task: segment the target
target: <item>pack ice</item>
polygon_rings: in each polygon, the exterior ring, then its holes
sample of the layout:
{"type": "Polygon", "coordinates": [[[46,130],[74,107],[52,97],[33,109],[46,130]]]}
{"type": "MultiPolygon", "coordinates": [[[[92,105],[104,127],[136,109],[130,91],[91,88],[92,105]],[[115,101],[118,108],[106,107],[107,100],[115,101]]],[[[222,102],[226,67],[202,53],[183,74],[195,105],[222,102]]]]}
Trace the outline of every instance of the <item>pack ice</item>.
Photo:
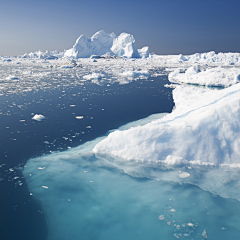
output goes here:
{"type": "Polygon", "coordinates": [[[105,54],[118,56],[131,58],[148,57],[149,53],[148,47],[141,48],[138,52],[136,45],[134,37],[130,34],[126,33],[121,33],[118,37],[113,33],[109,34],[102,30],[93,35],[91,38],[86,37],[82,35],[77,39],[75,45],[70,49],[65,52],[64,56],[66,57],[83,58],[87,58],[93,55],[101,56],[105,54]]]}

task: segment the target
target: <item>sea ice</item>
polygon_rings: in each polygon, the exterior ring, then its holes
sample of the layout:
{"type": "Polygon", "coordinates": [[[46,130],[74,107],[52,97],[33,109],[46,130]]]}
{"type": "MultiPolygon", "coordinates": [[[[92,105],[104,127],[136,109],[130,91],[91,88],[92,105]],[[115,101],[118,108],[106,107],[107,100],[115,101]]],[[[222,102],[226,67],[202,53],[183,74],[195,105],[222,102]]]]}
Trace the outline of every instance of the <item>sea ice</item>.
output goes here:
{"type": "Polygon", "coordinates": [[[199,67],[200,66],[194,66],[189,68],[184,72],[182,72],[181,69],[177,69],[170,73],[169,76],[169,80],[172,81],[176,81],[186,83],[203,85],[207,86],[228,87],[232,85],[240,82],[240,69],[238,68],[226,68],[218,67],[205,70],[201,71],[199,67]]]}
{"type": "Polygon", "coordinates": [[[236,84],[226,89],[215,91],[207,91],[200,96],[196,101],[188,102],[188,106],[178,107],[178,101],[175,97],[180,97],[183,101],[183,97],[177,89],[183,89],[183,87],[178,87],[173,90],[173,96],[177,103],[176,110],[162,119],[151,123],[124,131],[117,131],[110,133],[108,137],[94,147],[93,152],[100,154],[108,155],[125,160],[135,160],[145,162],[152,161],[157,161],[172,165],[193,164],[203,164],[205,163],[218,165],[221,164],[239,164],[240,144],[240,127],[238,119],[240,118],[240,84],[236,84]]]}
{"type": "Polygon", "coordinates": [[[105,75],[103,74],[97,73],[93,73],[88,75],[83,76],[83,79],[90,80],[95,79],[99,79],[105,77],[105,75]]]}
{"type": "Polygon", "coordinates": [[[46,118],[44,116],[40,114],[37,114],[33,116],[32,119],[38,121],[40,121],[46,118]]]}

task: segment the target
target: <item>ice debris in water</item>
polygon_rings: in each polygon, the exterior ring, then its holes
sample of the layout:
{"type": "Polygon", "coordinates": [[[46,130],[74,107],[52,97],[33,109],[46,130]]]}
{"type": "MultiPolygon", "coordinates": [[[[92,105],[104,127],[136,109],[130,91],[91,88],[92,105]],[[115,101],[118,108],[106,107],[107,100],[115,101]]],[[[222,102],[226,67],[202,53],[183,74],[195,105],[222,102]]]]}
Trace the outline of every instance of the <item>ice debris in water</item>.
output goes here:
{"type": "Polygon", "coordinates": [[[33,120],[40,121],[46,118],[42,115],[40,114],[35,114],[32,118],[33,120]]]}
{"type": "Polygon", "coordinates": [[[186,178],[190,176],[191,175],[187,172],[183,172],[179,174],[179,177],[182,178],[186,178]]]}
{"type": "Polygon", "coordinates": [[[165,220],[165,219],[164,215],[160,215],[159,218],[159,220],[165,220]]]}
{"type": "Polygon", "coordinates": [[[207,234],[206,230],[203,230],[202,235],[203,239],[207,239],[207,234]]]}
{"type": "Polygon", "coordinates": [[[88,75],[83,76],[83,79],[90,80],[95,79],[99,79],[105,77],[105,75],[103,74],[97,73],[93,73],[88,75]]]}

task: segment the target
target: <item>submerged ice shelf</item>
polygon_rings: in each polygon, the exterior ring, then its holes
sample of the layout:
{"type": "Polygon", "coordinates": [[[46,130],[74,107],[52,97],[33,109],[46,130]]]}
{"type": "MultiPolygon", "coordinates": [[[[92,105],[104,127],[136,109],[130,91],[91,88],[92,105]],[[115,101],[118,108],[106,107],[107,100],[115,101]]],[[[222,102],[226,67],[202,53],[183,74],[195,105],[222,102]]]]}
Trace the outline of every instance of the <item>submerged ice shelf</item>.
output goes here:
{"type": "MultiPolygon", "coordinates": [[[[236,200],[226,199],[214,196],[210,193],[206,192],[195,186],[186,184],[181,185],[170,181],[165,181],[143,177],[135,177],[125,173],[110,163],[103,159],[96,158],[91,150],[101,139],[101,138],[61,153],[57,153],[29,160],[23,172],[28,184],[29,190],[35,199],[41,199],[41,205],[49,225],[49,240],[59,238],[63,236],[68,239],[78,239],[80,235],[84,239],[142,239],[156,239],[156,237],[163,239],[194,239],[201,238],[203,231],[211,238],[219,239],[231,238],[238,235],[239,215],[238,211],[240,203],[236,200]]],[[[165,174],[166,170],[160,170],[159,173],[165,174]]]]}

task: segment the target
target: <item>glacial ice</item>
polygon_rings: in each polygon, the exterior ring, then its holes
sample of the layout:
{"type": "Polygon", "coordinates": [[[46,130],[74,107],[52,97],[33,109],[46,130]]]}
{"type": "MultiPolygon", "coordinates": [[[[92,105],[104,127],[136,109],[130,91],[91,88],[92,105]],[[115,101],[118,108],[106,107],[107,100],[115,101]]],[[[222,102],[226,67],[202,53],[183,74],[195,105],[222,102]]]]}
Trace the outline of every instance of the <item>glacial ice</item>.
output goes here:
{"type": "Polygon", "coordinates": [[[108,52],[110,52],[110,47],[111,49],[113,42],[114,37],[115,39],[115,33],[109,34],[102,30],[93,35],[91,38],[86,37],[82,35],[77,39],[75,44],[72,49],[67,50],[64,54],[65,57],[86,58],[90,57],[92,55],[98,55],[100,56],[108,52]]]}
{"type": "Polygon", "coordinates": [[[108,155],[120,158],[128,161],[133,160],[144,162],[161,162],[172,165],[191,164],[212,164],[216,165],[223,164],[240,164],[239,158],[240,150],[240,137],[239,139],[240,127],[238,121],[240,117],[240,107],[239,103],[240,99],[240,83],[226,89],[217,91],[212,90],[201,94],[196,101],[188,101],[185,106],[178,109],[179,97],[184,103],[184,87],[178,87],[173,90],[173,97],[176,103],[176,110],[162,119],[154,121],[143,126],[137,127],[124,131],[116,131],[112,133],[105,139],[101,143],[97,144],[93,150],[96,153],[108,155]]]}
{"type": "Polygon", "coordinates": [[[113,40],[113,44],[111,48],[111,51],[117,55],[115,56],[121,56],[131,58],[139,58],[140,56],[137,49],[135,42],[135,40],[133,36],[127,33],[121,33],[118,37],[113,40]]]}
{"type": "Polygon", "coordinates": [[[218,67],[214,68],[200,70],[200,66],[195,66],[188,68],[184,73],[182,69],[177,69],[172,72],[169,73],[169,80],[172,81],[176,81],[184,83],[195,84],[203,85],[207,86],[228,87],[232,85],[240,82],[240,69],[235,67],[229,68],[218,67]]]}
{"type": "Polygon", "coordinates": [[[148,47],[143,48],[138,51],[136,46],[134,37],[130,34],[126,33],[121,33],[118,37],[113,33],[109,34],[102,30],[93,35],[91,38],[86,37],[82,35],[78,38],[75,44],[71,49],[67,50],[64,54],[65,57],[84,58],[88,58],[92,56],[101,56],[106,57],[117,56],[131,58],[148,57],[149,53],[148,47]]]}

